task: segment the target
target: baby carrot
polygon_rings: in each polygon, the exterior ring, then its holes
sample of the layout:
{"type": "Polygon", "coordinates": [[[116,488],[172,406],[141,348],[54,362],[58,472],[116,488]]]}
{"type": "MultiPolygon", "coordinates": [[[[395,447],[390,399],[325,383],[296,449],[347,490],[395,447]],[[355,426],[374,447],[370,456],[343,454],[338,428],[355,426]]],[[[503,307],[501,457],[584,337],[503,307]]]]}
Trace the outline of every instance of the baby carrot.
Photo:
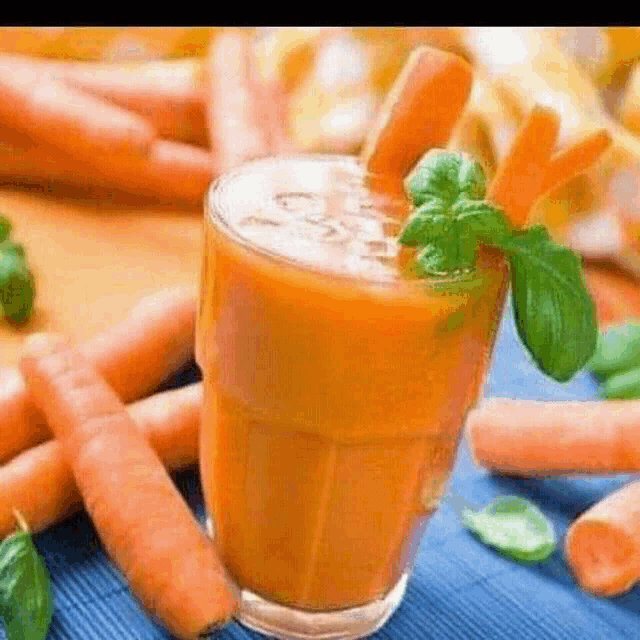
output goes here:
{"type": "Polygon", "coordinates": [[[453,54],[423,45],[413,50],[389,92],[362,150],[361,158],[368,171],[377,174],[391,174],[404,178],[423,154],[432,148],[445,146],[468,99],[472,84],[472,69],[463,59],[453,54]]]}
{"type": "MultiPolygon", "coordinates": [[[[195,337],[195,319],[197,295],[196,288],[181,286],[157,291],[142,298],[120,322],[86,342],[79,349],[101,373],[125,402],[131,402],[149,394],[192,356],[195,337]]],[[[49,438],[50,432],[45,419],[32,403],[27,393],[23,378],[18,369],[0,369],[0,463],[7,461],[22,451],[49,438]]]]}
{"type": "Polygon", "coordinates": [[[630,590],[640,579],[640,481],[632,482],[595,504],[570,525],[565,540],[565,556],[570,568],[581,587],[598,596],[611,597],[620,595],[630,590]]]}
{"type": "Polygon", "coordinates": [[[519,226],[526,224],[530,209],[540,194],[541,184],[547,176],[547,168],[556,140],[560,124],[560,117],[549,108],[536,105],[529,114],[519,131],[509,151],[499,164],[493,179],[488,187],[487,198],[495,204],[504,209],[507,216],[514,225],[519,226]]]}
{"type": "MultiPolygon", "coordinates": [[[[52,439],[19,454],[5,465],[0,466],[0,540],[11,533],[16,527],[12,509],[16,509],[26,518],[32,532],[39,532],[82,508],[82,501],[58,440],[52,439]]],[[[178,470],[197,463],[202,387],[199,383],[172,390],[161,392],[127,406],[127,412],[148,440],[169,472],[178,470]]]]}
{"type": "Polygon", "coordinates": [[[255,89],[256,65],[251,47],[251,39],[247,34],[237,31],[228,31],[220,34],[214,39],[206,61],[208,84],[207,120],[212,150],[216,159],[216,169],[221,173],[250,159],[269,154],[269,137],[263,126],[263,106],[259,96],[255,89]]]}
{"type": "Polygon", "coordinates": [[[75,156],[90,159],[102,154],[107,155],[143,157],[147,154],[155,133],[152,126],[142,117],[57,81],[44,70],[25,63],[23,59],[3,55],[0,59],[0,121],[5,125],[27,134],[35,140],[42,140],[75,156]]]}
{"type": "Polygon", "coordinates": [[[466,426],[468,440],[473,458],[478,464],[496,472],[526,476],[586,473],[627,473],[640,471],[640,400],[551,402],[514,400],[495,398],[487,401],[468,415],[466,426]]]}
{"type": "Polygon", "coordinates": [[[28,338],[21,368],[33,400],[43,413],[61,445],[87,509],[107,551],[122,571],[133,591],[150,613],[163,623],[169,631],[180,638],[191,639],[228,621],[235,610],[235,597],[212,541],[207,537],[163,467],[160,459],[133,421],[115,392],[83,356],[62,340],[46,334],[36,334],[28,338]]]}

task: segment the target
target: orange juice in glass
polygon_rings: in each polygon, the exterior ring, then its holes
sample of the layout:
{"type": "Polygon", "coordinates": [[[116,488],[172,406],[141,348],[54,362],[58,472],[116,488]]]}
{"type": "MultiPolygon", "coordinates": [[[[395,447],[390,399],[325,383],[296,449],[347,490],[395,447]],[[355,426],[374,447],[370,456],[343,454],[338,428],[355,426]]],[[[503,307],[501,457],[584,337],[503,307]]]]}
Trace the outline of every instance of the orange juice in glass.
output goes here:
{"type": "Polygon", "coordinates": [[[242,593],[238,619],[250,627],[280,638],[356,638],[371,634],[385,622],[401,601],[419,540],[446,487],[467,413],[478,399],[501,314],[508,270],[502,258],[484,255],[473,272],[448,280],[408,278],[399,269],[397,236],[408,203],[370,191],[364,170],[354,157],[311,155],[258,159],[226,174],[211,187],[205,213],[205,243],[196,349],[205,384],[200,460],[208,523],[230,575],[242,593]]]}

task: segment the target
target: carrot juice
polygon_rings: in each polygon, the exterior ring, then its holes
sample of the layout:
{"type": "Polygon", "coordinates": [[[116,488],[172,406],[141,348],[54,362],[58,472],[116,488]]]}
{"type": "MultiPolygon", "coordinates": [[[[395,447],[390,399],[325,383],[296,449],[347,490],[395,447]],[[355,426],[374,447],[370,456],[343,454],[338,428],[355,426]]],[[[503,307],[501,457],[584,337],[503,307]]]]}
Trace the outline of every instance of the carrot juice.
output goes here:
{"type": "Polygon", "coordinates": [[[205,393],[201,433],[201,474],[207,511],[224,564],[243,594],[239,618],[255,628],[284,638],[344,638],[364,636],[379,627],[399,603],[420,537],[444,490],[455,456],[465,416],[478,398],[501,312],[507,272],[503,259],[484,256],[474,271],[449,280],[408,278],[399,266],[396,236],[409,207],[404,200],[385,197],[367,190],[364,171],[353,157],[311,155],[257,160],[227,174],[211,188],[205,220],[205,244],[197,338],[197,357],[204,376],[205,393]],[[348,611],[360,612],[345,627],[337,620],[348,611]]]}

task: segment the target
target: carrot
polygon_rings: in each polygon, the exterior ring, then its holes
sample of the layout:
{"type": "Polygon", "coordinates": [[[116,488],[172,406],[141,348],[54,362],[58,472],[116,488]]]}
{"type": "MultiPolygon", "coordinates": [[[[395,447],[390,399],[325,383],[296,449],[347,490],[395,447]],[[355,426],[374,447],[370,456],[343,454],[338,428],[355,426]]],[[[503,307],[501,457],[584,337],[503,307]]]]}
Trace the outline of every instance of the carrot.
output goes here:
{"type": "Polygon", "coordinates": [[[468,110],[458,123],[448,145],[452,149],[468,153],[481,163],[489,180],[495,172],[497,163],[497,156],[488,122],[482,114],[468,110]]]}
{"type": "Polygon", "coordinates": [[[587,169],[598,160],[603,153],[609,148],[612,142],[611,136],[606,130],[601,129],[585,137],[575,144],[566,149],[559,152],[551,158],[539,188],[539,197],[587,169]]]}
{"type": "MultiPolygon", "coordinates": [[[[190,287],[175,287],[153,293],[141,299],[122,321],[88,341],[80,347],[81,352],[101,373],[125,402],[131,402],[149,394],[192,356],[195,337],[196,290],[190,287]]],[[[31,401],[19,369],[0,369],[0,463],[5,462],[24,450],[34,446],[49,438],[51,434],[44,418],[31,401]]]]}
{"type": "Polygon", "coordinates": [[[54,182],[77,186],[86,189],[100,188],[121,190],[125,192],[176,204],[195,206],[201,206],[202,198],[214,174],[211,154],[199,146],[159,139],[152,143],[146,158],[124,160],[120,157],[101,155],[85,161],[48,144],[19,135],[3,136],[0,129],[0,174],[5,182],[15,183],[54,182]]]}
{"type": "Polygon", "coordinates": [[[85,357],[59,338],[45,334],[35,334],[28,338],[21,366],[32,398],[46,417],[62,448],[86,507],[109,555],[121,569],[132,590],[148,611],[166,626],[169,631],[180,638],[192,639],[228,621],[235,610],[235,597],[212,541],[207,537],[163,467],[161,460],[130,417],[118,396],[85,357]]]}
{"type": "Polygon", "coordinates": [[[509,151],[499,165],[487,193],[488,199],[504,209],[512,223],[519,227],[525,225],[528,219],[530,209],[539,198],[554,188],[561,185],[593,164],[611,146],[611,136],[606,130],[601,129],[589,135],[570,147],[552,155],[560,125],[559,116],[551,109],[537,105],[531,110],[521,127],[509,151]]]}
{"type": "Polygon", "coordinates": [[[156,139],[150,147],[148,157],[142,160],[130,159],[119,161],[114,157],[102,158],[95,164],[100,180],[123,189],[151,197],[162,195],[169,199],[175,199],[201,206],[203,196],[217,170],[213,166],[212,155],[206,150],[197,146],[164,139],[156,139]]]}
{"type": "MultiPolygon", "coordinates": [[[[55,438],[27,450],[18,455],[0,468],[0,540],[10,534],[15,527],[13,508],[17,509],[27,520],[32,532],[37,533],[79,510],[82,504],[71,470],[64,457],[61,445],[55,438]]],[[[202,393],[201,383],[162,392],[126,406],[127,412],[148,440],[169,471],[176,471],[196,463],[198,454],[198,439],[202,393]]]]}
{"type": "Polygon", "coordinates": [[[211,147],[217,159],[216,167],[221,173],[250,159],[267,155],[269,151],[269,136],[264,127],[263,110],[260,97],[256,91],[256,66],[251,49],[251,39],[247,34],[237,31],[229,31],[221,34],[214,39],[206,60],[208,84],[207,93],[208,97],[207,118],[211,147]]]}
{"type": "Polygon", "coordinates": [[[512,223],[517,226],[523,226],[527,221],[531,207],[540,194],[540,186],[547,175],[546,171],[556,140],[560,124],[559,116],[551,109],[537,105],[531,111],[520,129],[509,151],[499,164],[494,177],[489,186],[487,198],[503,209],[512,223]]]}
{"type": "Polygon", "coordinates": [[[565,555],[569,566],[581,587],[598,596],[611,597],[623,594],[631,589],[640,579],[640,482],[636,481],[628,484],[595,504],[570,525],[565,540],[565,555]]]}
{"type": "Polygon", "coordinates": [[[42,140],[77,157],[91,159],[99,155],[145,157],[155,135],[153,127],[142,117],[57,81],[44,70],[27,63],[23,59],[10,56],[0,56],[0,120],[4,125],[27,134],[35,140],[42,140]]]}
{"type": "Polygon", "coordinates": [[[467,435],[472,455],[477,464],[496,472],[528,476],[585,473],[627,473],[640,471],[640,436],[637,428],[640,423],[640,401],[629,400],[615,401],[587,401],[557,402],[525,401],[493,398],[468,414],[466,426],[467,435]]]}
{"type": "Polygon", "coordinates": [[[205,115],[205,98],[203,84],[203,64],[201,58],[186,58],[179,60],[151,61],[136,65],[89,63],[72,63],[46,62],[42,63],[56,79],[61,80],[73,87],[84,91],[144,117],[155,129],[158,136],[204,146],[208,144],[205,115]]]}
{"type": "Polygon", "coordinates": [[[388,94],[370,134],[364,143],[361,159],[368,171],[375,174],[391,174],[404,178],[424,153],[432,148],[445,146],[468,99],[472,84],[472,69],[463,59],[453,54],[423,45],[413,50],[388,94]]]}
{"type": "Polygon", "coordinates": [[[288,153],[294,150],[294,145],[288,132],[287,121],[288,99],[284,89],[283,82],[277,77],[264,80],[258,77],[256,71],[254,79],[254,91],[258,94],[262,107],[265,121],[264,126],[266,130],[268,150],[271,155],[288,153]]]}

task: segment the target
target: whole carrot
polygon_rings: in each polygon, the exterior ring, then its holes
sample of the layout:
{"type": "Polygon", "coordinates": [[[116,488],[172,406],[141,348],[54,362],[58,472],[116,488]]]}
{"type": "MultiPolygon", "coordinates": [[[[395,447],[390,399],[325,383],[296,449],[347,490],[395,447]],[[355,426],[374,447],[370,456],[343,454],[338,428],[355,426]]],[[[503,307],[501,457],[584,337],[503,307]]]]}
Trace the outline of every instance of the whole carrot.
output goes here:
{"type": "Polygon", "coordinates": [[[620,595],[630,590],[640,579],[640,482],[636,481],[628,484],[595,504],[585,512],[569,527],[565,541],[565,555],[570,568],[579,584],[586,590],[598,596],[611,597],[620,595]]]}
{"type": "MultiPolygon", "coordinates": [[[[75,484],[72,472],[64,456],[60,443],[54,438],[21,453],[0,468],[0,540],[15,530],[14,508],[26,518],[32,532],[39,532],[82,508],[82,500],[75,484]]],[[[202,394],[200,383],[159,393],[126,406],[127,412],[148,440],[169,471],[175,471],[197,463],[198,440],[202,394]]]]}
{"type": "Polygon", "coordinates": [[[201,147],[169,140],[158,139],[152,142],[145,157],[129,158],[101,154],[85,160],[41,140],[34,140],[23,134],[12,132],[7,136],[7,127],[0,127],[0,174],[4,182],[19,183],[48,182],[59,182],[87,189],[95,188],[116,189],[166,202],[200,206],[203,195],[215,172],[211,154],[201,147]]]}
{"type": "Polygon", "coordinates": [[[9,56],[0,56],[0,120],[4,125],[26,133],[35,140],[42,140],[73,155],[90,160],[98,155],[145,157],[155,136],[154,128],[142,117],[57,81],[46,71],[27,63],[22,59],[9,56]]]}
{"type": "MultiPolygon", "coordinates": [[[[83,344],[80,348],[83,355],[91,361],[125,402],[136,400],[150,393],[192,356],[195,337],[196,290],[192,287],[182,286],[158,291],[142,298],[122,321],[83,344]]],[[[23,378],[18,369],[0,369],[0,463],[9,460],[22,451],[49,438],[51,434],[45,419],[29,398],[23,378]]]]}
{"type": "Polygon", "coordinates": [[[69,63],[53,62],[42,62],[53,76],[76,88],[90,93],[144,117],[154,126],[158,136],[204,146],[208,144],[205,115],[205,98],[203,82],[203,63],[201,58],[187,58],[178,60],[151,61],[135,65],[111,64],[84,62],[69,63]]]}
{"type": "Polygon", "coordinates": [[[207,537],[163,467],[160,459],[133,421],[115,392],[81,353],[73,349],[64,341],[46,334],[36,334],[28,338],[21,368],[35,403],[45,416],[60,443],[86,507],[109,555],[121,569],[133,592],[149,612],[179,638],[192,639],[227,622],[235,610],[235,597],[212,541],[207,537]]]}
{"type": "Polygon", "coordinates": [[[165,199],[182,201],[201,206],[203,196],[213,177],[218,171],[214,165],[212,154],[204,148],[171,140],[157,139],[151,144],[147,157],[142,159],[132,158],[118,160],[115,156],[96,158],[94,162],[94,182],[97,178],[101,183],[150,197],[164,196],[165,199]]]}
{"type": "Polygon", "coordinates": [[[472,455],[477,464],[496,472],[528,476],[585,473],[627,473],[640,471],[640,401],[629,400],[615,401],[585,401],[557,402],[525,401],[493,398],[468,414],[466,430],[472,455]]]}

